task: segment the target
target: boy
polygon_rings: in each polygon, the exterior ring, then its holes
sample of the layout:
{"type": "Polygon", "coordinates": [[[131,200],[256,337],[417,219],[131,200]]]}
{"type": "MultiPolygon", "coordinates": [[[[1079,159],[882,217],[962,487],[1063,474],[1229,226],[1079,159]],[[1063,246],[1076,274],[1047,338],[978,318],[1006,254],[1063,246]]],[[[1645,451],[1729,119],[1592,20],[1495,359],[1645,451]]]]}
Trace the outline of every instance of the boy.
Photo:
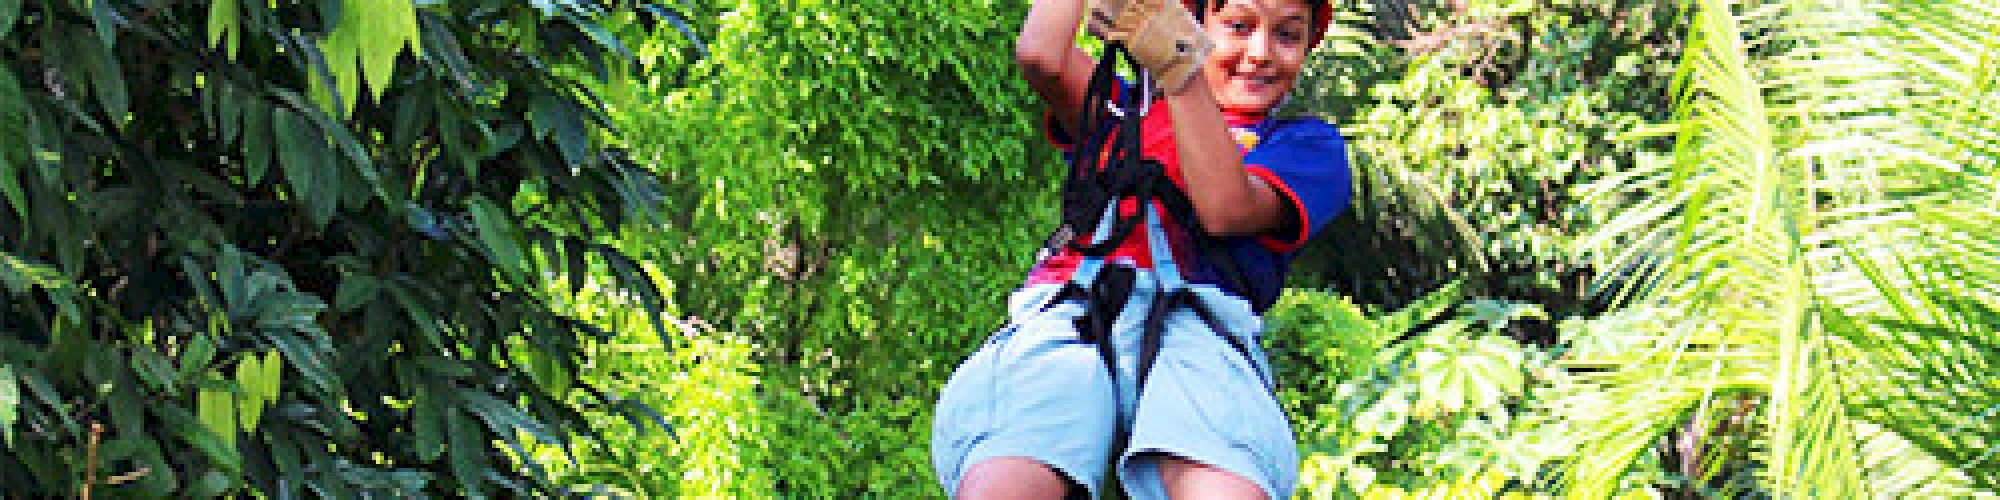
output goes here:
{"type": "MultiPolygon", "coordinates": [[[[1348,203],[1350,180],[1343,142],[1334,127],[1315,119],[1274,119],[1269,116],[1295,85],[1308,53],[1323,35],[1331,14],[1326,0],[1192,0],[1209,7],[1202,24],[1172,3],[1141,22],[1116,17],[1129,11],[1115,7],[1090,11],[1092,32],[1108,37],[1159,36],[1171,41],[1125,39],[1141,65],[1158,77],[1152,85],[1121,86],[1113,93],[1155,96],[1138,126],[1140,150],[1185,198],[1178,218],[1159,200],[1113,195],[1100,223],[1081,226],[1066,212],[1071,237],[1109,250],[1091,251],[1072,242],[1057,242],[1010,300],[1011,321],[962,364],[941,393],[933,435],[933,461],[945,489],[960,498],[1053,498],[1101,493],[1106,469],[1113,469],[1133,498],[1289,498],[1295,485],[1298,457],[1288,423],[1271,391],[1273,374],[1260,346],[1261,313],[1276,300],[1292,253],[1348,203]],[[1178,61],[1139,49],[1146,42],[1194,54],[1178,61]],[[1144,220],[1122,235],[1101,226],[1122,217],[1144,220]]],[[[1024,76],[1053,111],[1046,123],[1051,141],[1078,163],[1077,150],[1102,159],[1119,149],[1075,145],[1086,97],[1096,60],[1075,46],[1076,29],[1086,14],[1085,0],[1035,0],[1020,35],[1016,55],[1024,76]]]]}

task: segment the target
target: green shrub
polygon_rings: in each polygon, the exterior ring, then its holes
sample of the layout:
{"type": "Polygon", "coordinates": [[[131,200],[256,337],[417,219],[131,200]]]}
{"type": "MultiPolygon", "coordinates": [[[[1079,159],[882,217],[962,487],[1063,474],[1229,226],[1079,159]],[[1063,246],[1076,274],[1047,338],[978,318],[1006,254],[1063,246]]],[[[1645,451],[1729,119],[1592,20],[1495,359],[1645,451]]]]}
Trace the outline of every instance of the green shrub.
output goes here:
{"type": "MultiPolygon", "coordinates": [[[[551,276],[581,277],[591,265],[617,270],[623,286],[654,298],[651,281],[608,244],[658,197],[652,173],[600,148],[592,137],[605,121],[578,80],[549,71],[557,62],[619,60],[617,40],[601,37],[596,12],[624,5],[577,3],[349,1],[203,2],[0,0],[0,279],[8,288],[0,304],[0,480],[9,495],[48,497],[76,494],[147,497],[270,496],[523,496],[558,492],[536,463],[519,461],[526,442],[573,443],[572,431],[586,428],[579,409],[612,404],[611,399],[568,400],[586,339],[605,333],[555,310],[542,281],[551,276]]],[[[663,300],[642,302],[659,313],[663,300]]]]}

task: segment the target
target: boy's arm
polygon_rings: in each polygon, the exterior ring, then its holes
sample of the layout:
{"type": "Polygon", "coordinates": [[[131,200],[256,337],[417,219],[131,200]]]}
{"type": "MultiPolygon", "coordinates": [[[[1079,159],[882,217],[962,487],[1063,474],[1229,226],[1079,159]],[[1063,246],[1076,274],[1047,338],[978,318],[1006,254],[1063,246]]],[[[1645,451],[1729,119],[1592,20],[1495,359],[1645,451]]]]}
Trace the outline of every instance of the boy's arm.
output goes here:
{"type": "MultiPolygon", "coordinates": [[[[1244,172],[1240,148],[1230,137],[1216,101],[1197,70],[1192,83],[1166,96],[1174,117],[1173,124],[1179,156],[1191,199],[1206,231],[1217,236],[1258,233],[1278,228],[1285,223],[1286,204],[1269,184],[1244,172]]],[[[1034,0],[1016,45],[1016,60],[1030,86],[1042,97],[1059,124],[1072,134],[1080,134],[1074,110],[1080,109],[1096,60],[1076,46],[1076,34],[1087,10],[1084,0],[1034,0]]]]}
{"type": "Polygon", "coordinates": [[[1246,173],[1241,148],[1231,137],[1214,95],[1204,81],[1204,71],[1196,71],[1195,83],[1168,94],[1166,100],[1173,117],[1172,124],[1179,161],[1188,193],[1203,227],[1208,233],[1218,236],[1252,234],[1270,231],[1283,226],[1290,211],[1285,200],[1264,180],[1246,173]]]}
{"type": "Polygon", "coordinates": [[[1084,133],[1077,129],[1075,114],[1082,104],[1091,74],[1096,64],[1094,58],[1076,46],[1076,35],[1086,11],[1085,0],[1034,0],[1016,44],[1016,60],[1025,80],[1040,96],[1060,125],[1073,135],[1084,133]]]}

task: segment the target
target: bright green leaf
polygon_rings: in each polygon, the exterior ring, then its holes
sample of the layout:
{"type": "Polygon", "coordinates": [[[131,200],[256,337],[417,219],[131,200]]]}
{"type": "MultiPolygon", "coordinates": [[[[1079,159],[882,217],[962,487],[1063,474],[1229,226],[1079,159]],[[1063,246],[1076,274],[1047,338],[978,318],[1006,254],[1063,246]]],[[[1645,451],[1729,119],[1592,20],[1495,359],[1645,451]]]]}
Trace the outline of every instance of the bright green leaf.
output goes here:
{"type": "Polygon", "coordinates": [[[212,383],[203,385],[199,392],[197,402],[197,418],[204,427],[222,440],[227,452],[234,453],[236,438],[238,431],[235,392],[212,383]]]}
{"type": "Polygon", "coordinates": [[[278,388],[277,369],[279,365],[278,353],[274,351],[265,356],[248,355],[237,365],[236,380],[242,392],[237,400],[237,421],[243,432],[253,431],[261,420],[262,411],[274,400],[278,388]]]}
{"type": "Polygon", "coordinates": [[[405,47],[420,54],[420,39],[414,4],[406,0],[355,0],[342,6],[340,18],[331,32],[320,46],[335,81],[339,100],[335,109],[341,117],[351,112],[364,79],[372,95],[379,99],[393,80],[395,61],[405,47]]]}
{"type": "Polygon", "coordinates": [[[226,43],[226,53],[232,60],[236,57],[241,37],[240,32],[238,7],[237,0],[215,0],[211,5],[210,14],[208,22],[208,37],[210,46],[226,43]]]}
{"type": "Polygon", "coordinates": [[[12,426],[18,417],[19,392],[14,374],[11,366],[0,365],[0,439],[4,439],[8,445],[12,446],[12,426]]]}
{"type": "Polygon", "coordinates": [[[277,401],[282,389],[283,360],[280,353],[275,350],[266,354],[260,366],[261,370],[260,376],[265,382],[259,398],[267,404],[277,401]]]}

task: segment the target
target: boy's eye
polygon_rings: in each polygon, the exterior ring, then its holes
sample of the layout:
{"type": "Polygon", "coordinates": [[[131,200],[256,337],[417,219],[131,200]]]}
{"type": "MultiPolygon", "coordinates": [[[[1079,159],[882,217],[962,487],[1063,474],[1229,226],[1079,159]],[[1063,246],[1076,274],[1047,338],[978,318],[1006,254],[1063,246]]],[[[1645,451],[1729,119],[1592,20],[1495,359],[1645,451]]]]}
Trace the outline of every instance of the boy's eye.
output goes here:
{"type": "Polygon", "coordinates": [[[1247,23],[1239,21],[1225,21],[1224,26],[1230,31],[1236,33],[1246,33],[1250,31],[1250,25],[1247,23]]]}
{"type": "Polygon", "coordinates": [[[1280,40],[1289,43],[1303,41],[1304,37],[1302,32],[1295,30],[1281,30],[1278,34],[1280,40]]]}

